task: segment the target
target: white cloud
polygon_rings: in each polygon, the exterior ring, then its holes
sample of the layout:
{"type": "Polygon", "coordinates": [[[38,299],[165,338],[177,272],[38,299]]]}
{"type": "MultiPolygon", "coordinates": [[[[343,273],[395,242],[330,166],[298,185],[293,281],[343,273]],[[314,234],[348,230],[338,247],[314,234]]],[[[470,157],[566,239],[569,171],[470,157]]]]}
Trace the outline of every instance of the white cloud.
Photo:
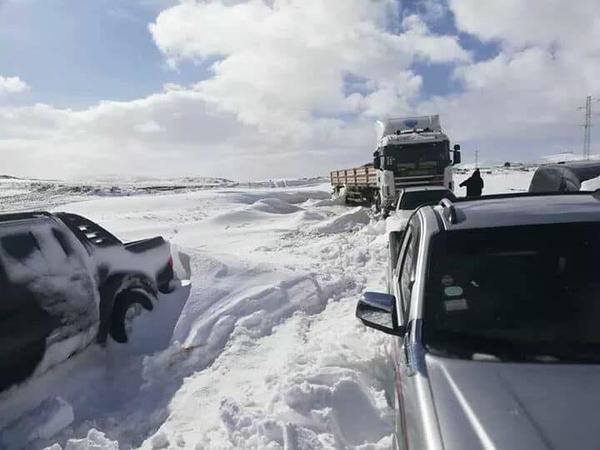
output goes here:
{"type": "MultiPolygon", "coordinates": [[[[459,29],[485,41],[497,41],[500,53],[482,61],[474,61],[472,55],[460,46],[457,36],[433,34],[427,25],[446,10],[443,1],[426,0],[426,15],[401,17],[397,0],[186,0],[161,12],[149,29],[157,46],[174,66],[184,61],[213,61],[209,76],[190,86],[166,84],[163,91],[131,102],[103,102],[83,110],[58,109],[48,105],[0,106],[0,154],[3,158],[3,171],[41,176],[91,175],[101,173],[168,175],[193,174],[223,176],[242,180],[323,173],[333,168],[367,162],[374,144],[374,119],[380,116],[439,112],[450,135],[463,144],[467,160],[475,148],[487,159],[535,159],[538,155],[563,151],[579,141],[581,116],[576,110],[588,94],[599,94],[600,64],[600,16],[598,0],[581,0],[575,4],[557,0],[500,0],[483,4],[480,0],[447,0],[459,29]],[[423,77],[413,69],[416,62],[451,64],[463,91],[423,101],[423,77]]],[[[0,77],[0,94],[6,81],[18,79],[0,77]]]]}
{"type": "Polygon", "coordinates": [[[510,0],[482,3],[475,0],[449,0],[458,28],[482,40],[493,40],[499,44],[500,53],[489,59],[462,65],[455,70],[455,78],[464,86],[464,92],[436,98],[418,106],[421,111],[437,110],[441,113],[449,131],[456,138],[467,142],[465,150],[478,148],[487,159],[511,159],[534,160],[541,155],[569,150],[580,152],[583,116],[577,109],[585,100],[586,95],[600,95],[600,48],[597,44],[600,34],[600,3],[596,0],[585,0],[575,3],[557,0],[532,0],[525,2],[510,0]]]}
{"type": "Polygon", "coordinates": [[[323,174],[339,165],[364,163],[369,160],[375,136],[374,116],[409,113],[420,93],[423,80],[410,69],[416,61],[439,63],[467,63],[471,56],[461,48],[456,37],[434,35],[418,17],[411,16],[398,23],[398,3],[394,0],[301,0],[185,1],[160,13],[150,29],[157,45],[172,64],[216,58],[210,77],[190,86],[165,85],[163,92],[133,102],[105,102],[81,111],[63,110],[46,105],[0,108],[1,154],[9,154],[3,169],[19,173],[56,176],[119,172],[159,175],[188,174],[219,175],[243,180],[272,177],[323,174]]]}
{"type": "Polygon", "coordinates": [[[311,136],[315,117],[333,117],[345,113],[384,114],[405,112],[408,104],[419,92],[420,80],[409,68],[416,61],[444,62],[469,61],[469,55],[459,45],[455,37],[433,35],[416,15],[405,19],[399,33],[391,33],[390,26],[397,18],[397,2],[392,0],[276,0],[272,2],[252,0],[247,2],[186,2],[161,13],[150,29],[158,46],[170,60],[220,58],[213,66],[214,76],[197,84],[196,88],[208,102],[215,104],[221,110],[233,113],[243,122],[288,135],[311,136]],[[357,101],[356,93],[344,91],[344,77],[348,74],[366,79],[374,91],[357,101]]]}
{"type": "Polygon", "coordinates": [[[580,0],[573,2],[562,0],[497,0],[483,4],[480,0],[449,0],[450,6],[454,13],[458,28],[485,40],[499,39],[505,46],[521,47],[533,45],[547,48],[556,46],[574,51],[592,52],[599,56],[600,48],[597,43],[600,36],[600,2],[596,0],[580,0]]]}
{"type": "Polygon", "coordinates": [[[254,126],[241,124],[234,115],[216,110],[214,106],[204,101],[199,93],[193,90],[169,89],[164,92],[131,102],[105,102],[81,111],[58,109],[42,104],[25,107],[0,107],[0,127],[3,131],[0,147],[3,163],[3,171],[14,174],[47,177],[93,176],[103,174],[170,176],[179,175],[202,175],[221,176],[243,180],[287,176],[299,176],[325,173],[326,169],[340,163],[355,160],[362,161],[365,153],[362,143],[370,142],[372,130],[371,122],[357,123],[349,127],[339,120],[322,120],[315,124],[315,137],[298,141],[265,133],[254,126]],[[338,139],[340,135],[346,136],[344,140],[338,139]]]}
{"type": "Polygon", "coordinates": [[[12,77],[8,77],[0,76],[0,95],[19,93],[23,92],[29,89],[28,85],[18,77],[14,76],[12,77]]]}

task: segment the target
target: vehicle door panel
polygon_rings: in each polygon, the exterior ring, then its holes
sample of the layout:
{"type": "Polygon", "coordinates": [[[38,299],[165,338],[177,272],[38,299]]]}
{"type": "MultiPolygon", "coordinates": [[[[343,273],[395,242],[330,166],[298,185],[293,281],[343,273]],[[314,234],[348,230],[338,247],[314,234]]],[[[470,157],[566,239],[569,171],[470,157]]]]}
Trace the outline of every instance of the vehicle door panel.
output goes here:
{"type": "Polygon", "coordinates": [[[399,318],[407,328],[405,336],[398,339],[394,347],[395,378],[397,394],[397,405],[398,411],[396,429],[400,448],[408,448],[420,441],[418,434],[414,424],[418,424],[418,406],[416,400],[413,371],[410,363],[407,344],[411,342],[413,322],[410,316],[410,301],[417,259],[417,252],[419,244],[419,231],[418,216],[414,216],[408,225],[398,264],[394,274],[394,284],[399,312],[399,318]]]}

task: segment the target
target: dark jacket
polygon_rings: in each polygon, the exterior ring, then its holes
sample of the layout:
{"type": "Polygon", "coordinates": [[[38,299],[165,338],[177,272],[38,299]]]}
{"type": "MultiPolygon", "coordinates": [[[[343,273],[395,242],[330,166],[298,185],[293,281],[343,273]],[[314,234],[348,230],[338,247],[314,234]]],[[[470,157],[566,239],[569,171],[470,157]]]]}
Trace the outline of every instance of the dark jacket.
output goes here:
{"type": "Polygon", "coordinates": [[[467,188],[467,197],[476,197],[481,196],[484,185],[484,183],[479,171],[480,170],[476,170],[471,177],[464,181],[458,186],[467,188]]]}

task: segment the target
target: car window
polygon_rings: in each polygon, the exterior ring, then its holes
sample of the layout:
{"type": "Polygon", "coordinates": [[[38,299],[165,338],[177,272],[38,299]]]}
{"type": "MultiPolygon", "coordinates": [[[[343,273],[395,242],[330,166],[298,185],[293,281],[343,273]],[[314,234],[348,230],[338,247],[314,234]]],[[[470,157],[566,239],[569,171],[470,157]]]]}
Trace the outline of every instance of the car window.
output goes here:
{"type": "Polygon", "coordinates": [[[60,246],[64,252],[66,256],[70,256],[73,252],[73,249],[70,243],[66,237],[63,232],[53,227],[52,232],[52,233],[54,237],[58,242],[60,246]]]}
{"type": "Polygon", "coordinates": [[[22,233],[17,233],[8,235],[0,238],[0,242],[3,249],[6,253],[17,260],[22,261],[29,257],[37,249],[39,249],[39,245],[34,235],[30,232],[24,232],[22,233]]]}
{"type": "Polygon", "coordinates": [[[425,190],[421,191],[405,192],[400,199],[398,207],[399,210],[413,210],[425,204],[437,203],[444,198],[447,198],[455,202],[456,198],[452,192],[448,190],[425,190]]]}
{"type": "Polygon", "coordinates": [[[410,305],[410,300],[415,279],[417,258],[418,247],[420,239],[420,228],[418,216],[414,216],[408,226],[408,230],[405,250],[400,271],[400,280],[399,278],[402,307],[406,318],[406,316],[410,305]]]}

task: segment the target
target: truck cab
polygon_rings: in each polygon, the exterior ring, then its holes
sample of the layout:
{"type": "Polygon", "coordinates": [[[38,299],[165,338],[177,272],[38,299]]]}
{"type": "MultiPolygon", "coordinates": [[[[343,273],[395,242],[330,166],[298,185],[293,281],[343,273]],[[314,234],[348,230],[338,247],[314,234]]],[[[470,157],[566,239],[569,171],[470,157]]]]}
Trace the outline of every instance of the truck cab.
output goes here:
{"type": "Polygon", "coordinates": [[[374,167],[377,171],[377,183],[379,187],[379,206],[384,210],[391,210],[395,208],[399,193],[402,188],[412,186],[435,185],[443,186],[452,191],[454,187],[452,172],[452,166],[461,162],[460,146],[456,145],[450,151],[450,141],[447,135],[442,132],[438,115],[399,119],[390,119],[378,122],[378,141],[377,148],[374,154],[374,167]]]}

